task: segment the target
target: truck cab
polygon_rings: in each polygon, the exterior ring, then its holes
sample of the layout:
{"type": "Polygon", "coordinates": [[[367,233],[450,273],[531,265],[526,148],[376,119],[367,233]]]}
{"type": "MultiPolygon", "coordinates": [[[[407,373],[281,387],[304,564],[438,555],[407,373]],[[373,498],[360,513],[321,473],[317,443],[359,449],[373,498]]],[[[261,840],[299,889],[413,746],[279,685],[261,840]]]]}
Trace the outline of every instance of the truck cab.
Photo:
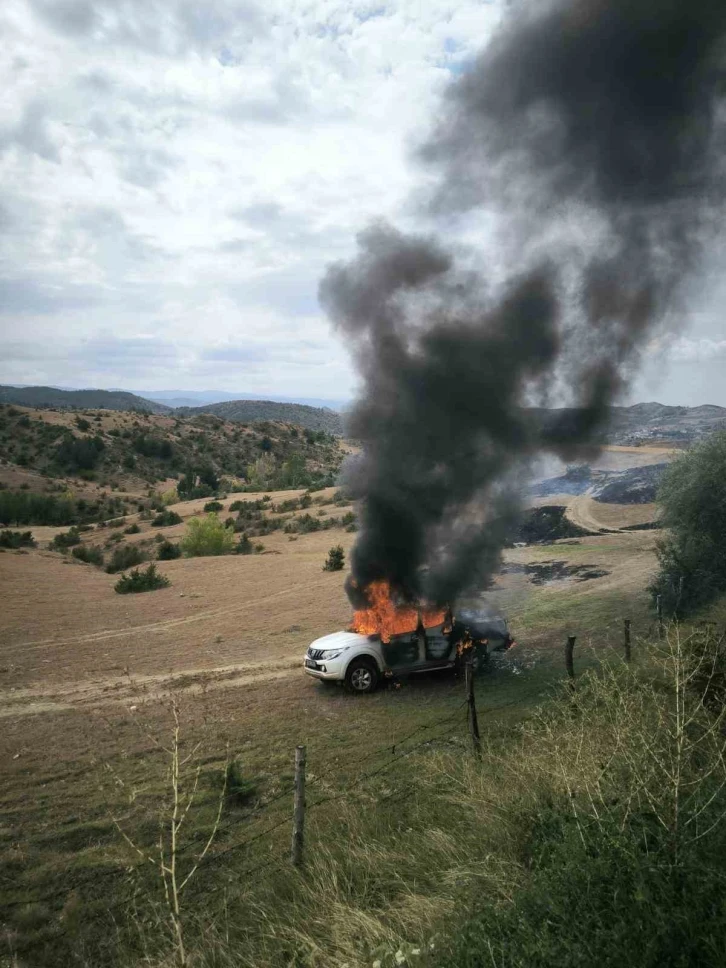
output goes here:
{"type": "Polygon", "coordinates": [[[464,610],[449,626],[443,625],[394,636],[386,643],[377,634],[369,635],[351,631],[338,631],[319,638],[311,643],[304,658],[304,672],[319,681],[344,684],[350,692],[371,693],[383,678],[422,672],[455,668],[460,663],[464,647],[470,650],[476,665],[485,664],[490,651],[503,651],[514,645],[504,618],[464,610]]]}

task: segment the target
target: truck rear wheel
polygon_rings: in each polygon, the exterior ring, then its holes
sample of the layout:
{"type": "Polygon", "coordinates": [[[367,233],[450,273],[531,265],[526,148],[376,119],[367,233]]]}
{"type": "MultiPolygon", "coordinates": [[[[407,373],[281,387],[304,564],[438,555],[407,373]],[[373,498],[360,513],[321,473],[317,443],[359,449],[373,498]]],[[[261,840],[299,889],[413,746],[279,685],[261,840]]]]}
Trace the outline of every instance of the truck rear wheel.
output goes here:
{"type": "Polygon", "coordinates": [[[373,692],[378,684],[379,676],[378,670],[373,661],[368,659],[361,658],[353,660],[346,671],[345,684],[348,691],[354,693],[364,694],[373,692]]]}

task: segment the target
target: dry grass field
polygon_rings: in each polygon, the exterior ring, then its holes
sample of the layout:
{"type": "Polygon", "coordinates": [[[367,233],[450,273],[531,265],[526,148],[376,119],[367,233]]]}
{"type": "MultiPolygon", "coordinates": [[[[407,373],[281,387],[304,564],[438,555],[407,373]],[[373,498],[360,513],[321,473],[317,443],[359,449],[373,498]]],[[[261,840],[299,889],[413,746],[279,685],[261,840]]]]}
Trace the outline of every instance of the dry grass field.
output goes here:
{"type": "MultiPolygon", "coordinates": [[[[199,743],[208,775],[218,777],[226,756],[238,759],[253,781],[261,810],[289,784],[295,744],[307,744],[310,776],[327,776],[320,789],[334,796],[359,774],[373,752],[460,710],[463,685],[452,675],[418,677],[360,700],[304,677],[301,656],[312,639],[346,626],[350,611],[343,587],[344,574],[321,570],[327,551],[335,543],[349,550],[355,536],[340,529],[290,536],[279,531],[263,537],[263,554],[159,561],[172,586],[154,593],[119,596],[112,589],[117,577],[48,549],[47,543],[58,529],[33,529],[41,545],[35,550],[0,553],[0,583],[5,597],[0,622],[0,758],[4,779],[0,802],[0,901],[11,899],[4,925],[21,965],[111,964],[111,960],[73,961],[78,944],[103,944],[110,916],[121,919],[124,905],[115,892],[133,858],[112,819],[123,813],[132,829],[147,830],[164,791],[164,756],[159,746],[169,734],[171,696],[180,704],[185,744],[199,743]],[[82,927],[66,932],[69,904],[83,906],[82,927]],[[109,890],[97,898],[93,883],[108,874],[109,890]],[[126,795],[129,784],[135,789],[132,809],[126,795]]],[[[577,632],[580,668],[619,646],[624,615],[633,618],[636,634],[651,622],[644,589],[655,564],[653,532],[612,533],[507,551],[505,572],[483,599],[505,610],[518,643],[476,684],[483,728],[492,736],[519,719],[562,678],[561,650],[565,635],[577,632]],[[534,586],[521,567],[554,562],[597,569],[605,574],[582,582],[576,576],[534,586]]],[[[289,829],[282,813],[282,826],[239,862],[242,869],[286,848],[289,829]]],[[[309,836],[326,840],[346,810],[335,802],[317,811],[309,836]]],[[[125,540],[144,541],[158,533],[178,541],[185,524],[160,529],[140,520],[141,531],[125,540]]],[[[234,826],[219,842],[265,829],[266,813],[234,826]]],[[[631,508],[603,510],[610,528],[632,523],[631,508]]],[[[208,825],[214,788],[189,828],[208,825]]],[[[204,500],[174,506],[186,520],[202,512],[204,500]]],[[[219,887],[219,871],[209,870],[199,881],[207,890],[219,887]]],[[[84,543],[100,543],[109,537],[107,529],[84,533],[84,543]]],[[[465,720],[457,720],[452,741],[466,744],[465,720]]],[[[339,515],[348,509],[328,504],[309,511],[339,515]]],[[[255,500],[258,494],[228,496],[221,518],[234,499],[255,500]]],[[[276,493],[274,503],[301,492],[276,493]]],[[[328,501],[331,491],[314,496],[328,501]]]]}

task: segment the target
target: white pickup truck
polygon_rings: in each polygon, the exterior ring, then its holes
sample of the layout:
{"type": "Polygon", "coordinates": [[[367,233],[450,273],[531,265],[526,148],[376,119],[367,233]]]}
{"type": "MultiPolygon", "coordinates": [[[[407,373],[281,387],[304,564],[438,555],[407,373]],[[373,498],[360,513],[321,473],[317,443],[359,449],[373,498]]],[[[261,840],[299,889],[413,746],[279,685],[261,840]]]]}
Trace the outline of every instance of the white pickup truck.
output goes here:
{"type": "Polygon", "coordinates": [[[479,664],[485,662],[489,651],[504,651],[513,645],[506,621],[502,617],[465,610],[458,613],[450,631],[445,633],[442,626],[396,636],[388,643],[383,643],[378,635],[369,635],[348,631],[338,631],[319,638],[311,643],[304,658],[304,672],[319,681],[345,684],[349,691],[357,693],[371,693],[383,678],[420,672],[454,668],[460,658],[457,647],[468,631],[474,642],[474,659],[479,664]]]}

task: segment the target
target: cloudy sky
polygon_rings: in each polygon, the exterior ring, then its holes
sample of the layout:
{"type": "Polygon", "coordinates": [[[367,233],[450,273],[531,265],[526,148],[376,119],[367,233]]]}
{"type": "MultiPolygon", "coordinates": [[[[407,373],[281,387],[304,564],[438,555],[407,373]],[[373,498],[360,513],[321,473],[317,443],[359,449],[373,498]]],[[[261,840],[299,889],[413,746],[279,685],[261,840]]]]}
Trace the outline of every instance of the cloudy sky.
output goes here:
{"type": "MultiPolygon", "coordinates": [[[[352,254],[356,232],[377,216],[408,226],[411,196],[422,176],[413,155],[446,83],[460,73],[496,27],[507,0],[82,0],[2,0],[0,18],[0,382],[151,389],[206,390],[339,399],[352,396],[356,381],[347,354],[317,305],[317,284],[327,262],[352,254]]],[[[726,405],[726,341],[717,287],[709,283],[699,290],[699,304],[679,339],[653,344],[631,398],[726,405]]]]}

